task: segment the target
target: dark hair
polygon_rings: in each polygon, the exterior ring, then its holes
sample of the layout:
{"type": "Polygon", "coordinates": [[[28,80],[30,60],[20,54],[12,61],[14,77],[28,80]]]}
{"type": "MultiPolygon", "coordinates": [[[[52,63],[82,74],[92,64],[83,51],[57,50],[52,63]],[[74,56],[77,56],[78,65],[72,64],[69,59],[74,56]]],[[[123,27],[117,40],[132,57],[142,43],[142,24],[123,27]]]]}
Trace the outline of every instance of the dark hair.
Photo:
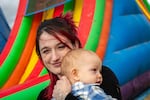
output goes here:
{"type": "MultiPolygon", "coordinates": [[[[37,32],[36,41],[36,52],[37,54],[40,58],[41,60],[41,56],[39,46],[39,40],[42,33],[43,35],[43,32],[47,32],[49,34],[54,36],[61,42],[69,48],[71,49],[67,44],[63,43],[63,41],[56,35],[59,34],[60,34],[64,36],[70,40],[73,46],[75,46],[76,42],[78,43],[79,48],[81,48],[82,47],[79,39],[77,36],[77,28],[73,20],[72,14],[73,13],[69,12],[64,15],[62,14],[58,17],[53,18],[48,20],[44,20],[40,25],[38,28],[37,32]]],[[[46,89],[43,94],[42,97],[43,98],[47,100],[51,100],[49,99],[52,98],[52,94],[54,86],[56,83],[57,79],[58,79],[56,75],[55,75],[50,72],[49,71],[49,75],[51,80],[50,84],[46,89]]]]}
{"type": "Polygon", "coordinates": [[[73,46],[74,45],[76,44],[74,43],[78,42],[80,48],[81,46],[82,48],[79,38],[77,36],[77,28],[73,20],[72,14],[73,13],[69,12],[64,15],[62,14],[58,17],[53,18],[48,20],[44,20],[40,25],[37,31],[36,42],[36,51],[37,55],[41,58],[41,56],[39,48],[39,39],[41,35],[44,31],[54,36],[61,42],[67,46],[69,48],[70,48],[67,44],[63,43],[59,37],[58,38],[57,34],[60,34],[64,36],[70,40],[73,46]]]}

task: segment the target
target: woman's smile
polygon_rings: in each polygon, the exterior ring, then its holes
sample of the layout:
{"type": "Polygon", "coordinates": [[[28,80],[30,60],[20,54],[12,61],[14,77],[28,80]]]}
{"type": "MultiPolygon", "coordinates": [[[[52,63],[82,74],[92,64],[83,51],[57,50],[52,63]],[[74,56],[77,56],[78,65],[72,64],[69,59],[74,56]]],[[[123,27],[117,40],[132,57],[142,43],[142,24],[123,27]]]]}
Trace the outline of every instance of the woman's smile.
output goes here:
{"type": "Polygon", "coordinates": [[[60,67],[61,66],[61,62],[56,62],[54,63],[50,63],[55,67],[60,67]]]}

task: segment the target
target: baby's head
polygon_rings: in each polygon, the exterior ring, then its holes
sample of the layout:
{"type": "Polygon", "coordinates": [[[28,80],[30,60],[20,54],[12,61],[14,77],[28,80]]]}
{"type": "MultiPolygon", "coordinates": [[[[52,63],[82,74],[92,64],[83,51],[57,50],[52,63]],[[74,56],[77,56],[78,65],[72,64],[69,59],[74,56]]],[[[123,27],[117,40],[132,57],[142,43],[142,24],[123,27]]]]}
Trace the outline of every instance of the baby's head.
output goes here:
{"type": "Polygon", "coordinates": [[[101,84],[102,82],[102,76],[100,72],[102,68],[102,62],[99,57],[95,52],[89,50],[79,49],[74,49],[76,50],[72,50],[66,54],[62,61],[61,69],[62,75],[68,76],[67,77],[70,81],[73,84],[78,81],[82,82],[86,84],[96,84],[94,83],[101,84]]]}

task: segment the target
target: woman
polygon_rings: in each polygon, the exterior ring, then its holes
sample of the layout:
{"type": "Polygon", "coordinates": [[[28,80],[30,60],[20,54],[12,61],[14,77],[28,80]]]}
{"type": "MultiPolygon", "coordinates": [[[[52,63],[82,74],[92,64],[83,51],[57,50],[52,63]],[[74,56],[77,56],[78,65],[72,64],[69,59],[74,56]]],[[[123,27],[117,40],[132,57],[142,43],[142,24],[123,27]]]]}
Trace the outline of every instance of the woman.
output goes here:
{"type": "MultiPolygon", "coordinates": [[[[74,23],[72,19],[72,14],[70,13],[65,14],[67,15],[59,15],[61,16],[48,20],[44,20],[46,21],[42,22],[37,31],[36,44],[36,51],[39,57],[42,61],[48,72],[51,80],[50,83],[50,85],[40,92],[39,97],[38,95],[38,100],[49,100],[53,97],[52,96],[58,100],[78,100],[76,96],[75,98],[70,92],[71,92],[71,85],[67,78],[65,76],[61,77],[60,73],[61,69],[60,67],[62,59],[69,51],[76,48],[80,48],[82,47],[80,41],[77,36],[77,28],[74,23]]],[[[104,77],[102,85],[100,87],[104,89],[105,92],[115,98],[121,99],[120,89],[119,86],[118,81],[116,77],[112,71],[108,68],[104,66],[103,65],[102,71],[103,79],[104,77]]]]}

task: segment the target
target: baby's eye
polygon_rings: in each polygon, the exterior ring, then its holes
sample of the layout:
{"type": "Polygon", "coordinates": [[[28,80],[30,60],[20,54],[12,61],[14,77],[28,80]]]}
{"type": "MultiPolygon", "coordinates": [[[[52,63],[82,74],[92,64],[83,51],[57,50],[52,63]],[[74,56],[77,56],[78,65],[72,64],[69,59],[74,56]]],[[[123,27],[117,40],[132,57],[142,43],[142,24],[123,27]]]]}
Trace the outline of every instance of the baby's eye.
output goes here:
{"type": "Polygon", "coordinates": [[[95,72],[98,70],[95,68],[93,68],[92,71],[95,72]]]}

